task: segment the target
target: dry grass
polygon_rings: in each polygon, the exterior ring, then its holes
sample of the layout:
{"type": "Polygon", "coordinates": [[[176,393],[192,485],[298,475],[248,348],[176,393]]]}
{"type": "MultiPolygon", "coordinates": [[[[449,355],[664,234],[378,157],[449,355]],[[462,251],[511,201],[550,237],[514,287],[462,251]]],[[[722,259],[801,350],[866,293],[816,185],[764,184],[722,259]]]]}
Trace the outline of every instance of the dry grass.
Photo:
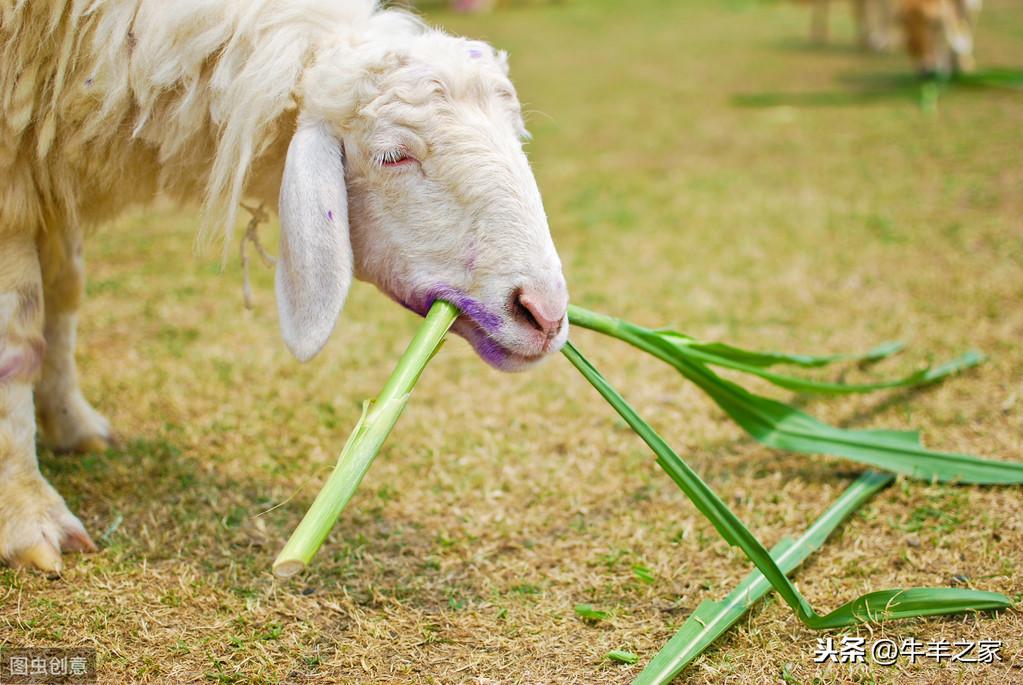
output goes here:
{"type": "MultiPolygon", "coordinates": [[[[256,273],[257,311],[243,311],[238,265],[219,275],[215,260],[191,257],[195,214],[156,207],[98,232],[89,248],[91,279],[80,339],[83,386],[126,439],[123,449],[79,459],[42,454],[43,468],[102,544],[102,552],[74,559],[61,580],[0,569],[0,644],[96,644],[104,683],[627,683],[640,669],[601,660],[608,649],[626,648],[648,658],[703,598],[724,596],[748,569],[655,467],[652,458],[563,360],[554,359],[539,373],[506,377],[484,367],[461,341],[452,341],[431,366],[395,433],[307,576],[277,583],[268,569],[359,415],[359,400],[374,394],[418,322],[365,285],[356,288],[332,344],[312,365],[296,365],[278,340],[269,272],[256,273]],[[592,602],[613,616],[592,626],[573,615],[573,603],[592,602]],[[655,583],[639,582],[634,564],[652,568],[655,583]]],[[[648,324],[672,324],[698,336],[795,351],[854,350],[891,337],[910,340],[915,351],[884,368],[895,370],[974,345],[991,354],[990,364],[927,392],[808,403],[811,410],[843,426],[921,426],[931,446],[1023,459],[1023,162],[1020,95],[988,91],[949,93],[931,117],[906,96],[829,106],[739,107],[731,99],[747,93],[852,92],[854,79],[906,70],[901,57],[867,57],[841,47],[813,51],[802,47],[806,18],[801,8],[769,2],[583,2],[439,20],[510,49],[522,96],[533,110],[531,152],[576,302],[648,324]]],[[[796,577],[815,607],[828,608],[871,588],[950,584],[959,575],[978,588],[1023,595],[1023,500],[1019,488],[948,487],[901,481],[863,509],[796,577]]],[[[777,454],[752,444],[700,394],[657,363],[583,331],[576,342],[769,544],[806,526],[848,482],[855,467],[842,461],[777,454]]],[[[995,666],[817,667],[812,661],[815,636],[772,599],[678,680],[687,683],[818,683],[1009,683],[1023,679],[1023,617],[1018,613],[891,623],[878,630],[896,638],[1003,639],[1005,662],[995,666]]],[[[991,0],[979,28],[979,62],[1009,66],[1023,62],[1023,14],[1015,0],[991,0]]]]}

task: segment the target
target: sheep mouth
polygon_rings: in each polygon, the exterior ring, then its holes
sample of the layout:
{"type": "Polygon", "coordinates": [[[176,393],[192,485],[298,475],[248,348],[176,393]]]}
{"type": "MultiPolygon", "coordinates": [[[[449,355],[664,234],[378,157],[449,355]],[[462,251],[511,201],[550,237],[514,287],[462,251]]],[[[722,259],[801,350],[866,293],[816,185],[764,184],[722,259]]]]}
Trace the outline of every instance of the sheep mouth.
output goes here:
{"type": "Polygon", "coordinates": [[[470,343],[482,360],[501,371],[520,371],[529,368],[561,348],[563,339],[555,344],[545,343],[543,350],[532,349],[528,352],[522,352],[497,337],[498,333],[507,326],[514,326],[516,322],[508,317],[507,312],[498,312],[460,290],[440,285],[420,293],[402,296],[386,291],[389,295],[403,306],[421,316],[426,316],[433,303],[438,299],[443,299],[453,304],[461,312],[450,330],[470,343]]]}
{"type": "Polygon", "coordinates": [[[486,328],[467,315],[463,314],[458,317],[452,328],[454,332],[467,340],[481,358],[487,363],[498,370],[507,371],[517,371],[524,370],[542,360],[557,349],[552,348],[545,351],[533,353],[522,353],[515,350],[498,340],[488,332],[486,328]]]}

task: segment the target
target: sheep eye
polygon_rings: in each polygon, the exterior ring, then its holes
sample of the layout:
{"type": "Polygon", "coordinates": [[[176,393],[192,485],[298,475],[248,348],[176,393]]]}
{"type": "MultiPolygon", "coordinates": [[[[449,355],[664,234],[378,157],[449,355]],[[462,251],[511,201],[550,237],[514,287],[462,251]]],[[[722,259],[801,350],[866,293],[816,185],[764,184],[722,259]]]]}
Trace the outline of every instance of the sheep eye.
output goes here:
{"type": "Polygon", "coordinates": [[[405,151],[401,149],[393,149],[379,155],[377,160],[380,165],[384,167],[397,167],[416,162],[413,158],[409,157],[405,151]]]}

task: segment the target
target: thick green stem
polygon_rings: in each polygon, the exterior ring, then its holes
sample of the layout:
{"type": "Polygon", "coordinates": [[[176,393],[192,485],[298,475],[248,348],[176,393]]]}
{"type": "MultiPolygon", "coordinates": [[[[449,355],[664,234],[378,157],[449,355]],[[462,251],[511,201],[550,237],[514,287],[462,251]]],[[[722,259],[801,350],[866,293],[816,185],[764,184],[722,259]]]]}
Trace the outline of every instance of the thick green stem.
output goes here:
{"type": "Polygon", "coordinates": [[[409,396],[424,369],[443,341],[445,335],[458,316],[458,309],[448,302],[437,301],[433,305],[420,328],[406,349],[378,397],[364,407],[363,415],[353,431],[340,455],[336,466],[303,519],[293,533],[273,564],[273,572],[280,577],[286,577],[299,572],[306,567],[329,533],[335,522],[351,498],[406,405],[409,396]]]}

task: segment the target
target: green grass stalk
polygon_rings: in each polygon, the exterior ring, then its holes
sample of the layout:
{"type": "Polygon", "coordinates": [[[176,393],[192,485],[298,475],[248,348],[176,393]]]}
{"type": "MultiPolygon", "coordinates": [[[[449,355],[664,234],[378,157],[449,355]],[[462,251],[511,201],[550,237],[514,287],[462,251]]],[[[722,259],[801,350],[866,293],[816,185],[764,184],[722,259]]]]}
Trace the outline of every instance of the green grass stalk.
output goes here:
{"type": "Polygon", "coordinates": [[[847,603],[825,615],[817,614],[774,560],[769,552],[717,495],[674,451],[660,435],[636,413],[633,409],[569,341],[561,350],[569,360],[655,453],[658,465],[663,469],[730,545],[739,547],[761,572],[803,623],[813,629],[827,629],[895,619],[1007,608],[1012,606],[1011,600],[999,593],[953,588],[920,588],[884,590],[869,593],[847,603]]]}
{"type": "MultiPolygon", "coordinates": [[[[705,600],[701,603],[680,629],[651,660],[633,682],[633,685],[666,685],[688,665],[705,651],[746,613],[755,603],[770,591],[772,585],[759,570],[754,570],[722,601],[705,600]]],[[[845,490],[835,502],[797,539],[785,538],[771,550],[771,556],[784,573],[791,573],[813,553],[819,549],[838,526],[868,500],[894,480],[894,475],[875,472],[868,472],[863,474],[845,490]]]]}
{"type": "MultiPolygon", "coordinates": [[[[759,442],[773,448],[812,454],[824,454],[842,457],[919,480],[987,484],[1023,484],[1023,463],[985,459],[970,455],[932,450],[922,447],[919,434],[910,431],[842,429],[825,423],[789,405],[751,393],[740,386],[719,376],[710,369],[710,364],[744,371],[789,388],[828,394],[847,392],[841,385],[804,381],[791,377],[765,372],[766,367],[779,363],[809,366],[829,359],[786,355],[753,353],[723,345],[697,343],[687,336],[663,329],[650,329],[615,318],[570,305],[569,316],[571,324],[617,338],[667,363],[699,387],[741,427],[759,442]]],[[[981,361],[979,353],[973,352],[938,367],[914,374],[895,382],[852,387],[858,392],[878,390],[888,387],[912,387],[933,383],[981,361]]]]}
{"type": "Polygon", "coordinates": [[[273,563],[273,573],[279,577],[287,577],[302,571],[316,553],[357,488],[403,410],[414,387],[425,367],[440,346],[459,313],[454,305],[438,300],[433,305],[376,399],[364,406],[363,414],[341,452],[337,464],[308,511],[273,563]]]}

